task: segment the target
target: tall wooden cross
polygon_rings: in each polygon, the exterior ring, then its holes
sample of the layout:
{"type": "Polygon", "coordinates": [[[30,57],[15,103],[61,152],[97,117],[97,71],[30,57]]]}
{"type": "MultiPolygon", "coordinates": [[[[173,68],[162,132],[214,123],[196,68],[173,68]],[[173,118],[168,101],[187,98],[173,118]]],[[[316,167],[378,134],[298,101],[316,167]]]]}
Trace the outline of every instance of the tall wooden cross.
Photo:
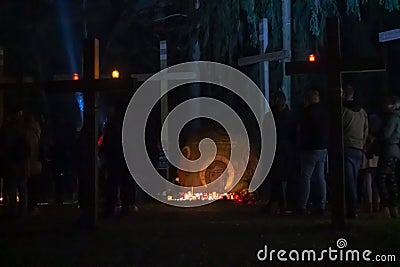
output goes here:
{"type": "MultiPolygon", "coordinates": [[[[2,80],[4,69],[4,48],[0,46],[0,81],[2,80]]],[[[3,100],[4,96],[3,92],[0,92],[0,127],[2,126],[3,122],[3,116],[4,109],[3,100]]],[[[0,177],[0,202],[3,202],[4,182],[4,178],[2,177],[0,177]]]]}
{"type": "MultiPolygon", "coordinates": [[[[197,77],[195,72],[184,72],[180,73],[166,73],[160,81],[161,85],[160,90],[160,94],[162,95],[167,92],[168,86],[168,81],[175,80],[192,80],[197,77]]],[[[160,112],[161,120],[161,127],[165,126],[167,135],[163,137],[168,138],[168,126],[166,123],[164,126],[164,122],[168,115],[169,111],[168,96],[164,95],[161,99],[161,114],[160,112]]],[[[167,44],[167,40],[162,40],[159,45],[160,49],[160,70],[164,70],[168,67],[167,44]]],[[[171,179],[170,174],[171,176],[169,165],[166,159],[164,162],[167,166],[161,166],[164,164],[159,165],[159,169],[165,171],[166,178],[169,182],[171,179]]],[[[148,79],[155,74],[131,74],[131,77],[137,78],[138,80],[143,82],[148,79]]],[[[160,152],[163,156],[164,159],[166,157],[162,148],[160,152]]],[[[162,143],[169,144],[165,139],[162,143]]],[[[164,149],[168,149],[168,147],[164,149]]]]}
{"type": "MultiPolygon", "coordinates": [[[[265,17],[259,21],[259,55],[250,56],[241,58],[239,58],[238,62],[238,66],[245,66],[255,64],[260,64],[259,74],[260,84],[259,84],[267,101],[269,101],[269,62],[274,61],[286,59],[290,57],[290,51],[284,50],[279,51],[270,53],[265,53],[268,46],[268,21],[265,17]]],[[[284,92],[287,94],[289,92],[284,92]]]]}
{"type": "Polygon", "coordinates": [[[331,128],[330,135],[329,160],[329,171],[332,178],[332,201],[333,205],[332,210],[332,222],[335,227],[340,228],[345,227],[345,191],[344,168],[344,151],[343,134],[342,111],[343,109],[341,96],[342,74],[347,73],[353,73],[385,71],[385,65],[378,60],[358,59],[360,60],[349,60],[342,58],[341,54],[340,25],[338,18],[328,18],[326,23],[327,31],[327,56],[316,62],[300,61],[287,63],[285,68],[288,75],[312,73],[328,74],[329,97],[328,95],[331,128]]]}
{"type": "Polygon", "coordinates": [[[87,191],[85,195],[87,196],[83,210],[82,217],[84,225],[88,227],[95,227],[97,222],[98,210],[98,190],[97,155],[98,123],[96,105],[97,93],[100,91],[136,90],[137,86],[137,80],[129,78],[131,77],[116,79],[99,79],[99,41],[96,39],[89,39],[84,41],[83,72],[83,80],[78,80],[56,81],[40,82],[18,83],[0,83],[0,90],[18,90],[22,89],[29,90],[43,89],[47,91],[58,92],[64,91],[71,92],[84,92],[84,126],[86,130],[83,132],[86,146],[82,152],[84,155],[84,160],[87,177],[81,181],[86,184],[87,191]]]}

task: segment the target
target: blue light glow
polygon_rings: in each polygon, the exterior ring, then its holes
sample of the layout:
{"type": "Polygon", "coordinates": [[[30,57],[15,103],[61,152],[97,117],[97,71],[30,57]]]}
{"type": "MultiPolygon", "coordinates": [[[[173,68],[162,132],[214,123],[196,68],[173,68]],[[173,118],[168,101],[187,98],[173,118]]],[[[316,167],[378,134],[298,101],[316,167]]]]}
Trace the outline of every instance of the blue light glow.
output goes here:
{"type": "Polygon", "coordinates": [[[82,92],[76,92],[75,95],[75,97],[78,103],[80,111],[83,112],[84,110],[84,96],[82,92]]]}
{"type": "Polygon", "coordinates": [[[58,11],[61,25],[62,29],[63,37],[69,60],[71,74],[72,73],[78,72],[78,67],[76,58],[77,58],[72,36],[70,19],[68,15],[68,8],[66,5],[65,0],[58,0],[58,11]]]}

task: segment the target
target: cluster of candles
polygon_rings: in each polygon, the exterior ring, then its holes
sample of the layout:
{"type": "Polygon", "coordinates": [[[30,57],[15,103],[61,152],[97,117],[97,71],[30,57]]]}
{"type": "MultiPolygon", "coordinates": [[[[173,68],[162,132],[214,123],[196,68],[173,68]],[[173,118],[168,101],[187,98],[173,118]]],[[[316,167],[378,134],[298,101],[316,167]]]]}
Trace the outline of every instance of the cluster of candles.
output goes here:
{"type": "Polygon", "coordinates": [[[170,195],[166,197],[168,201],[198,201],[215,200],[219,200],[223,199],[230,200],[238,202],[243,202],[243,196],[239,194],[235,193],[227,193],[221,194],[216,192],[208,193],[193,193],[192,191],[188,191],[181,194],[177,197],[174,197],[170,195]]]}
{"type": "Polygon", "coordinates": [[[178,197],[174,197],[170,195],[167,197],[168,201],[184,201],[203,200],[215,200],[222,199],[223,197],[223,195],[216,192],[208,193],[193,193],[192,191],[188,191],[188,192],[181,193],[178,197]]]}

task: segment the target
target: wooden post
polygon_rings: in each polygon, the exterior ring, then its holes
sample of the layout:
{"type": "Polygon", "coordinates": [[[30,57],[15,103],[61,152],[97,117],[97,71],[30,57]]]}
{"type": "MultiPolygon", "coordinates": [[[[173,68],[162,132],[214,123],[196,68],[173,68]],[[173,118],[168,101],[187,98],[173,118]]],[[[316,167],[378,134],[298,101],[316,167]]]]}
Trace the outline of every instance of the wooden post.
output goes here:
{"type": "Polygon", "coordinates": [[[328,70],[329,105],[330,123],[330,138],[329,161],[329,170],[332,187],[331,198],[332,196],[332,222],[335,228],[342,229],[345,225],[345,197],[344,164],[343,124],[342,119],[342,109],[343,111],[341,95],[341,77],[340,68],[335,63],[341,58],[340,41],[340,25],[337,18],[331,18],[327,20],[327,29],[328,33],[327,38],[327,59],[332,65],[328,70]]]}
{"type": "MultiPolygon", "coordinates": [[[[264,55],[268,46],[268,19],[264,18],[260,20],[259,25],[259,50],[260,55],[264,55]]],[[[259,72],[260,80],[260,87],[263,91],[265,97],[269,102],[269,63],[266,61],[260,63],[260,68],[259,72]]]]}
{"type": "MultiPolygon", "coordinates": [[[[199,41],[198,36],[199,38],[198,34],[197,34],[196,38],[192,44],[191,59],[191,60],[196,61],[200,61],[201,59],[201,50],[199,41]]],[[[192,98],[197,98],[201,96],[201,88],[200,83],[193,83],[189,85],[190,91],[189,96],[192,100],[192,98]]],[[[201,112],[201,107],[197,102],[192,108],[195,112],[196,116],[199,116],[201,112]]],[[[194,0],[194,3],[192,2],[194,10],[198,10],[200,7],[200,0],[194,0]]],[[[199,122],[200,121],[198,121],[193,124],[192,128],[195,132],[199,130],[201,126],[199,122]]],[[[197,23],[196,27],[197,31],[198,33],[199,31],[200,27],[200,23],[197,23]]]]}
{"type": "MultiPolygon", "coordinates": [[[[2,90],[0,93],[0,128],[3,124],[4,120],[4,94],[2,90]]],[[[0,47],[0,79],[1,81],[3,76],[4,78],[4,48],[2,47],[0,47]]]]}
{"type": "MultiPolygon", "coordinates": [[[[384,96],[388,95],[393,92],[391,92],[389,86],[390,82],[389,81],[389,72],[385,72],[384,75],[383,80],[383,84],[382,89],[383,87],[383,92],[382,92],[384,96]]],[[[384,43],[382,47],[382,55],[384,62],[385,66],[388,66],[389,62],[389,56],[388,58],[389,52],[389,48],[387,43],[384,43]]]]}
{"type": "MultiPolygon", "coordinates": [[[[160,41],[160,70],[167,68],[167,43],[164,39],[164,41],[160,41]]],[[[166,96],[161,99],[161,124],[164,121],[168,114],[168,99],[166,96]]],[[[161,93],[164,94],[167,88],[167,81],[162,79],[161,84],[161,93]]]]}
{"type": "MultiPolygon", "coordinates": [[[[4,120],[4,94],[2,90],[0,93],[0,128],[3,124],[4,120]]],[[[4,75],[4,48],[2,47],[0,47],[0,79],[1,81],[4,75]]],[[[4,188],[4,178],[2,177],[0,177],[0,198],[2,203],[4,200],[3,194],[4,188]]]]}
{"type": "MultiPolygon", "coordinates": [[[[88,179],[87,210],[85,215],[87,226],[91,227],[95,227],[97,222],[98,208],[98,175],[97,160],[98,150],[97,146],[98,132],[98,122],[96,108],[97,97],[96,88],[85,88],[84,95],[84,123],[86,127],[85,140],[87,140],[88,144],[87,158],[85,163],[88,170],[87,173],[89,177],[84,177],[88,179]]],[[[93,84],[94,80],[99,78],[99,41],[96,39],[88,39],[84,41],[84,49],[83,76],[84,80],[88,82],[88,84],[93,84]]]]}
{"type": "Polygon", "coordinates": [[[4,72],[4,48],[0,46],[0,76],[3,76],[4,72]]]}
{"type": "MultiPolygon", "coordinates": [[[[167,67],[167,42],[167,40],[160,41],[160,70],[166,69],[167,67]]],[[[162,127],[165,120],[168,115],[168,99],[167,95],[164,95],[161,99],[161,127],[162,127]]],[[[162,81],[161,79],[161,95],[165,93],[167,91],[168,85],[168,81],[163,79],[162,81]]],[[[169,165],[167,162],[166,173],[166,178],[169,182],[170,178],[170,170],[169,165]]],[[[164,142],[164,144],[167,144],[167,150],[168,148],[168,125],[165,125],[167,136],[165,136],[167,142],[164,142]]]]}
{"type": "Polygon", "coordinates": [[[282,90],[285,94],[287,100],[287,104],[291,107],[291,76],[285,75],[285,62],[290,62],[291,60],[291,4],[291,0],[282,0],[282,36],[283,48],[281,49],[288,51],[288,57],[284,58],[282,62],[283,62],[282,67],[282,90]]]}

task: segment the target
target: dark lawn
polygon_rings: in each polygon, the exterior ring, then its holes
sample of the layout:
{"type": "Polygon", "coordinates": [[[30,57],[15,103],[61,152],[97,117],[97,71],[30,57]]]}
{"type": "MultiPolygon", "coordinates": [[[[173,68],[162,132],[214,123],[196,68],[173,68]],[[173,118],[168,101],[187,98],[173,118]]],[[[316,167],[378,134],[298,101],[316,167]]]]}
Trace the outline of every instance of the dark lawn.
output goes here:
{"type": "MultiPolygon", "coordinates": [[[[266,243],[270,249],[314,248],[323,249],[331,246],[336,248],[336,240],[341,237],[347,238],[349,248],[371,249],[374,253],[385,254],[395,254],[400,260],[400,219],[387,220],[376,218],[370,218],[365,215],[351,222],[349,230],[340,232],[331,229],[329,217],[321,218],[309,216],[305,218],[285,217],[268,217],[259,213],[259,208],[224,201],[198,208],[176,208],[154,203],[140,206],[140,211],[125,218],[101,219],[97,229],[93,231],[85,231],[76,226],[76,222],[79,215],[79,210],[68,205],[60,208],[46,207],[42,209],[40,215],[16,220],[2,218],[0,232],[0,266],[121,266],[270,266],[266,262],[260,263],[255,255],[266,243]]],[[[303,266],[328,266],[328,263],[311,265],[307,263],[303,266]]],[[[372,266],[400,266],[400,261],[391,265],[369,265],[372,266]]],[[[299,266],[293,265],[275,263],[279,266],[299,266]]],[[[349,266],[349,263],[342,263],[337,266],[349,266]]],[[[353,266],[365,266],[359,263],[353,266]]]]}

